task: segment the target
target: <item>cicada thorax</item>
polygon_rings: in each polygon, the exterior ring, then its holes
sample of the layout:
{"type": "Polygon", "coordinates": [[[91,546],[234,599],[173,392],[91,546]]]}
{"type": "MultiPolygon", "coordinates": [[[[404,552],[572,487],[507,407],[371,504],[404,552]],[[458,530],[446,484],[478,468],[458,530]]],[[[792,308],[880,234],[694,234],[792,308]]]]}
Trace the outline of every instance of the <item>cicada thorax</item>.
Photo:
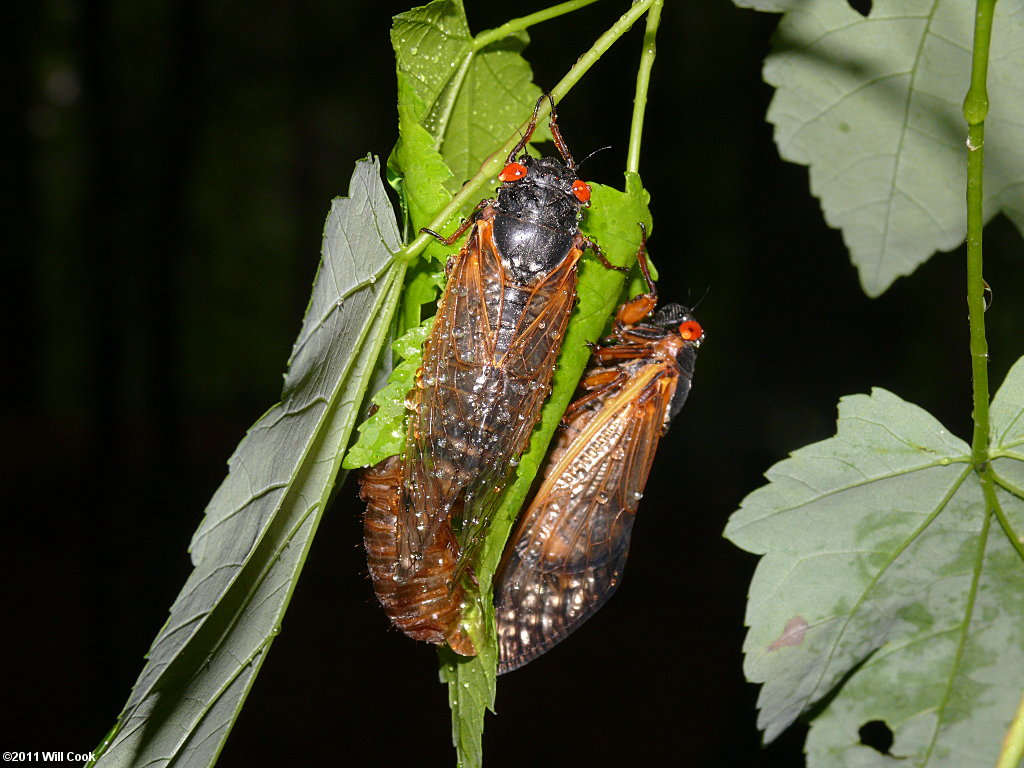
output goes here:
{"type": "Polygon", "coordinates": [[[360,496],[367,504],[364,520],[364,542],[369,570],[376,595],[394,625],[407,635],[417,640],[435,643],[447,642],[457,653],[474,656],[475,652],[472,642],[460,624],[464,588],[455,579],[458,546],[449,524],[442,524],[424,551],[421,566],[412,578],[397,582],[393,576],[397,559],[398,521],[401,513],[403,472],[400,457],[392,457],[374,467],[363,471],[360,477],[360,496]]]}
{"type": "MultiPolygon", "coordinates": [[[[509,542],[496,579],[495,604],[502,673],[521,666],[557,644],[594,613],[617,589],[628,553],[632,525],[661,435],[684,403],[690,387],[697,348],[704,333],[685,307],[671,303],[649,317],[655,303],[654,285],[648,278],[649,292],[620,307],[612,335],[596,347],[576,398],[568,409],[542,471],[540,486],[509,542]]],[[[641,246],[641,265],[647,273],[641,246]]]]}

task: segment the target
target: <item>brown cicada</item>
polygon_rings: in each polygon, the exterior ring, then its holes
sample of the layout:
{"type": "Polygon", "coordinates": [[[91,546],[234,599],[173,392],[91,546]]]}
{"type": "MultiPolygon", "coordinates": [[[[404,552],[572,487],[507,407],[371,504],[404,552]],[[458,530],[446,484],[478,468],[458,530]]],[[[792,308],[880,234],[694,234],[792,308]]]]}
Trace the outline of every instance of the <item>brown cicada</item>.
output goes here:
{"type": "Polygon", "coordinates": [[[685,306],[669,303],[656,312],[656,290],[647,267],[644,243],[637,256],[649,291],[618,307],[613,333],[593,348],[592,361],[580,384],[579,394],[567,411],[542,474],[543,481],[510,540],[496,578],[495,603],[500,652],[499,672],[513,670],[549,650],[588,618],[616,591],[627,557],[632,526],[660,438],[683,405],[690,390],[697,349],[704,333],[685,306]]]}
{"type": "Polygon", "coordinates": [[[578,222],[591,194],[588,186],[577,178],[576,165],[559,132],[553,100],[549,126],[562,159],[521,154],[534,131],[544,96],[540,97],[525,135],[509,154],[496,200],[481,201],[474,216],[449,238],[430,233],[450,246],[472,225],[465,247],[446,264],[447,281],[430,335],[424,343],[422,366],[407,400],[411,410],[400,478],[392,465],[374,467],[364,475],[362,496],[369,500],[365,527],[369,564],[378,596],[395,624],[412,636],[437,642],[444,638],[460,653],[473,654],[473,647],[453,623],[466,565],[528,440],[546,396],[576,295],[577,264],[585,248],[598,248],[579,233],[578,222]],[[446,579],[450,598],[448,604],[418,605],[424,586],[412,587],[424,572],[430,575],[429,594],[446,579]],[[402,616],[423,614],[429,627],[412,632],[404,626],[402,616]],[[381,548],[378,534],[386,527],[394,543],[381,548]],[[392,497],[382,490],[388,482],[396,486],[392,497]],[[437,569],[443,559],[446,576],[437,569]]]}
{"type": "Polygon", "coordinates": [[[460,629],[459,621],[464,593],[462,585],[453,579],[459,549],[449,522],[443,521],[434,537],[424,549],[420,567],[411,578],[400,581],[393,579],[394,565],[397,559],[398,521],[402,514],[402,488],[403,468],[399,457],[393,456],[374,467],[364,471],[361,477],[361,498],[368,504],[364,522],[364,540],[369,570],[377,596],[391,620],[403,633],[417,640],[436,643],[448,642],[451,647],[464,655],[472,655],[474,651],[472,640],[460,629]]]}

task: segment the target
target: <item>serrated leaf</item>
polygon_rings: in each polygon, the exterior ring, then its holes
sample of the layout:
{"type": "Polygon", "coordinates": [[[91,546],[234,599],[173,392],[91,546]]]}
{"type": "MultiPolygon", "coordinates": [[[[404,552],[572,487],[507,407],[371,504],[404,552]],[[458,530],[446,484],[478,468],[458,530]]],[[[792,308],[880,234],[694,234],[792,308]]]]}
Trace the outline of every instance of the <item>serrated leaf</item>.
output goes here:
{"type": "MultiPolygon", "coordinates": [[[[471,35],[461,0],[438,0],[395,17],[391,37],[397,61],[399,96],[399,140],[388,162],[389,179],[401,195],[407,238],[428,225],[446,235],[458,228],[458,212],[442,223],[433,220],[488,156],[511,137],[541,92],[531,81],[530,65],[519,54],[529,40],[525,32],[489,42],[471,35]]],[[[418,322],[421,304],[429,302],[424,291],[404,295],[400,326],[407,328],[418,322]]],[[[423,252],[423,258],[443,261],[448,250],[441,243],[431,241],[423,252]]],[[[551,138],[546,126],[538,126],[534,141],[551,138]]],[[[468,204],[460,214],[470,214],[468,204]]]]}
{"type": "MultiPolygon", "coordinates": [[[[514,520],[527,495],[546,452],[548,444],[573,394],[590,356],[586,343],[595,341],[601,336],[616,305],[625,281],[622,273],[607,269],[589,256],[581,262],[577,305],[568,328],[553,380],[552,393],[542,410],[541,421],[532,434],[529,447],[518,465],[517,478],[506,493],[486,535],[475,570],[483,602],[485,636],[477,640],[478,657],[458,660],[442,653],[442,676],[449,684],[449,696],[453,714],[453,738],[462,767],[478,767],[485,709],[493,709],[495,690],[495,672],[498,656],[493,607],[492,580],[514,520]]],[[[599,244],[609,260],[617,266],[633,266],[640,239],[639,221],[652,230],[648,195],[636,173],[626,173],[626,192],[592,183],[592,207],[585,213],[581,228],[584,233],[599,244]]]]}
{"type": "MultiPolygon", "coordinates": [[[[398,70],[398,89],[399,139],[389,159],[389,175],[398,182],[396,186],[402,199],[410,230],[406,235],[409,239],[422,228],[431,223],[434,216],[450,202],[452,195],[445,188],[446,181],[452,178],[451,172],[434,145],[434,138],[418,121],[417,115],[422,109],[422,100],[417,94],[408,75],[398,70]]],[[[423,258],[443,261],[447,250],[442,244],[432,241],[424,251],[423,258]]],[[[454,222],[448,221],[446,227],[454,222]]]]}
{"type": "MultiPolygon", "coordinates": [[[[532,72],[528,63],[520,54],[530,40],[524,32],[481,46],[471,33],[461,0],[437,0],[427,5],[395,16],[392,39],[400,72],[408,75],[421,103],[416,115],[419,122],[434,138],[434,144],[454,176],[444,182],[451,194],[457,192],[465,180],[476,173],[484,159],[513,134],[540,95],[540,89],[532,83],[532,72]]],[[[538,126],[535,142],[550,138],[545,126],[538,126]]]]}
{"type": "MultiPolygon", "coordinates": [[[[801,714],[817,706],[807,743],[809,766],[897,766],[967,768],[992,765],[1024,684],[1024,563],[1012,541],[985,505],[981,479],[970,463],[970,449],[922,409],[877,388],[870,396],[856,395],[841,399],[837,436],[799,450],[767,472],[770,484],[749,495],[729,522],[725,535],[742,548],[763,556],[752,581],[748,606],[745,670],[749,680],[764,683],[759,698],[759,723],[769,741],[801,714]],[[895,735],[888,755],[862,744],[859,730],[871,721],[883,721],[895,735]]],[[[1018,362],[992,407],[993,433],[1000,436],[995,451],[1003,452],[1009,424],[1023,424],[1024,365],[1018,362]]],[[[1024,501],[1000,490],[999,502],[1016,531],[1024,529],[1024,501]]],[[[1020,460],[1006,456],[991,463],[997,474],[1010,462],[1019,470],[1020,460]]]]}
{"type": "Polygon", "coordinates": [[[420,260],[416,260],[407,272],[405,290],[403,296],[403,315],[401,319],[403,331],[419,325],[422,320],[423,307],[432,303],[437,300],[444,286],[444,272],[436,263],[420,260]]]}
{"type": "Polygon", "coordinates": [[[405,265],[393,258],[401,245],[394,215],[381,182],[378,161],[369,159],[356,164],[347,199],[334,200],[325,228],[321,263],[303,325],[293,349],[280,404],[270,409],[249,431],[230,460],[229,474],[211,501],[190,546],[194,568],[147,656],[148,660],[120,718],[98,759],[97,766],[212,766],[276,634],[335,478],[361,402],[398,300],[405,265]]]}
{"type": "Polygon", "coordinates": [[[449,707],[452,713],[452,741],[457,751],[459,768],[480,768],[483,762],[482,739],[485,710],[494,711],[498,657],[497,643],[487,641],[484,617],[478,614],[494,614],[483,605],[485,601],[473,600],[464,609],[463,624],[478,650],[477,657],[460,656],[446,647],[439,648],[439,680],[448,686],[449,707]]]}
{"type": "Polygon", "coordinates": [[[405,421],[407,413],[406,396],[414,386],[416,373],[422,363],[422,346],[433,324],[433,317],[421,325],[408,331],[392,344],[392,349],[402,360],[393,368],[386,386],[372,396],[372,402],[378,407],[377,411],[358,427],[359,437],[349,450],[342,465],[345,470],[375,465],[386,458],[400,453],[405,443],[406,436],[405,421]]]}
{"type": "MultiPolygon", "coordinates": [[[[827,223],[841,229],[866,294],[877,297],[899,276],[908,275],[937,250],[952,250],[966,237],[966,125],[960,109],[970,81],[974,4],[936,0],[876,0],[866,18],[840,0],[764,1],[743,3],[764,10],[788,10],[776,32],[773,50],[764,65],[764,79],[777,89],[767,115],[775,127],[775,139],[783,159],[810,166],[811,192],[820,199],[827,223]]],[[[985,219],[1003,211],[1024,232],[1024,77],[1024,0],[1005,0],[996,5],[988,84],[991,108],[986,124],[985,219]]]]}

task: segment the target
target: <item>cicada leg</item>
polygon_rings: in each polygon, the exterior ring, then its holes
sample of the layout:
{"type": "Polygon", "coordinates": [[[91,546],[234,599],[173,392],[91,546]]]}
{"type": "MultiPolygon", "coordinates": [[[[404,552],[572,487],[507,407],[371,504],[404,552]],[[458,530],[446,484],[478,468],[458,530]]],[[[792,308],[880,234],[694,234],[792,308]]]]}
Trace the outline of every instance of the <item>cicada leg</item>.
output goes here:
{"type": "Polygon", "coordinates": [[[616,314],[616,321],[619,326],[626,326],[638,323],[645,318],[655,309],[657,302],[657,291],[656,286],[650,274],[646,253],[646,228],[642,221],[639,225],[641,230],[641,243],[637,253],[637,260],[648,289],[646,293],[637,296],[621,305],[616,314]]]}
{"type": "Polygon", "coordinates": [[[652,347],[648,344],[641,345],[637,344],[627,345],[623,344],[619,344],[615,346],[597,346],[592,352],[592,356],[594,360],[602,364],[611,362],[616,363],[647,357],[650,353],[652,347]]]}
{"type": "Polygon", "coordinates": [[[549,93],[548,97],[551,101],[551,111],[549,125],[553,140],[556,147],[570,169],[575,170],[576,166],[569,150],[563,138],[557,125],[557,116],[553,99],[552,100],[549,93]]]}
{"type": "Polygon", "coordinates": [[[595,254],[600,262],[605,268],[621,272],[629,272],[629,267],[617,267],[609,261],[603,253],[597,243],[591,240],[584,238],[580,246],[583,249],[590,248],[595,254]]]}
{"type": "Polygon", "coordinates": [[[451,246],[475,223],[476,217],[476,213],[489,205],[493,205],[494,200],[486,199],[479,202],[474,210],[474,214],[467,219],[463,219],[458,229],[451,235],[447,238],[428,228],[421,228],[421,232],[430,235],[446,246],[451,246]]]}
{"type": "Polygon", "coordinates": [[[570,419],[577,411],[591,403],[605,396],[607,392],[622,385],[627,378],[624,372],[617,370],[602,370],[584,378],[580,383],[580,388],[587,390],[587,393],[572,401],[564,413],[561,420],[561,426],[567,426],[570,419]]]}
{"type": "Polygon", "coordinates": [[[531,138],[535,130],[539,113],[543,101],[546,97],[551,102],[551,124],[552,132],[555,137],[556,146],[562,154],[569,162],[571,168],[571,156],[565,157],[568,151],[557,130],[557,120],[555,110],[555,103],[550,93],[543,93],[537,100],[533,113],[525,133],[509,154],[506,163],[513,163],[517,154],[524,149],[531,138]]]}

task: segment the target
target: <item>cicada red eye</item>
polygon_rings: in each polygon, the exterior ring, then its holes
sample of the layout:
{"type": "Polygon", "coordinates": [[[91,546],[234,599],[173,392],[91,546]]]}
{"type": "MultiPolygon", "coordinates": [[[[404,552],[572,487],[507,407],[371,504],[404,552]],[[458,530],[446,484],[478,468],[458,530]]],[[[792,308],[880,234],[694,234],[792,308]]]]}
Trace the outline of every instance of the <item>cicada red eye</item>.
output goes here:
{"type": "Polygon", "coordinates": [[[507,182],[522,179],[527,175],[527,168],[523,165],[517,162],[513,162],[507,164],[498,176],[499,180],[503,182],[507,182]]]}
{"type": "Polygon", "coordinates": [[[572,185],[572,192],[579,201],[584,203],[589,202],[591,195],[591,189],[586,183],[581,180],[575,180],[572,185]]]}
{"type": "Polygon", "coordinates": [[[695,341],[701,339],[705,335],[702,327],[697,321],[692,320],[681,323],[679,327],[680,336],[685,340],[690,341],[695,341]]]}

